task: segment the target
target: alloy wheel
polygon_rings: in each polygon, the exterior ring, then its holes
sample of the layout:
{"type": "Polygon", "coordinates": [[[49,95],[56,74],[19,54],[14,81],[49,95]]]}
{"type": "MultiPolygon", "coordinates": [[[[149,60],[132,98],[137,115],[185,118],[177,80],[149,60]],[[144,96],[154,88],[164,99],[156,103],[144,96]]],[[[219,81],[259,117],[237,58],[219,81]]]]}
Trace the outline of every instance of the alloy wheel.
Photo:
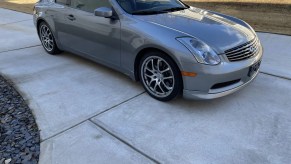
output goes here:
{"type": "Polygon", "coordinates": [[[156,56],[150,56],[144,60],[142,64],[141,71],[141,76],[142,80],[145,85],[146,89],[155,96],[161,98],[163,98],[169,96],[172,92],[174,88],[175,84],[175,80],[172,68],[171,67],[163,58],[156,56]]]}
{"type": "Polygon", "coordinates": [[[49,27],[44,24],[40,27],[40,35],[41,41],[42,43],[44,48],[48,51],[52,51],[54,48],[54,43],[53,36],[49,28],[49,27]]]}

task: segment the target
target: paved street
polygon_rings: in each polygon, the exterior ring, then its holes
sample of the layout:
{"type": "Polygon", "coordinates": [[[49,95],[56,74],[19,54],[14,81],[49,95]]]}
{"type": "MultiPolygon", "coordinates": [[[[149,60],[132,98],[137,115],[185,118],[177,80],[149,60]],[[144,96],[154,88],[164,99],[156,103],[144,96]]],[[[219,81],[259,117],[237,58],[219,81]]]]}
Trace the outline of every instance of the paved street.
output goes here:
{"type": "Polygon", "coordinates": [[[0,74],[12,81],[17,89],[28,103],[35,117],[40,130],[41,138],[41,147],[40,164],[55,163],[67,164],[76,163],[196,163],[202,164],[215,163],[221,164],[228,163],[266,163],[285,164],[291,161],[291,55],[291,37],[287,36],[263,33],[258,34],[264,47],[265,53],[260,74],[256,80],[244,89],[230,96],[210,101],[191,101],[180,98],[167,103],[156,101],[147,95],[140,84],[133,81],[127,76],[103,66],[69,53],[65,53],[55,56],[48,55],[41,46],[32,21],[32,15],[25,14],[0,8],[0,74]]]}

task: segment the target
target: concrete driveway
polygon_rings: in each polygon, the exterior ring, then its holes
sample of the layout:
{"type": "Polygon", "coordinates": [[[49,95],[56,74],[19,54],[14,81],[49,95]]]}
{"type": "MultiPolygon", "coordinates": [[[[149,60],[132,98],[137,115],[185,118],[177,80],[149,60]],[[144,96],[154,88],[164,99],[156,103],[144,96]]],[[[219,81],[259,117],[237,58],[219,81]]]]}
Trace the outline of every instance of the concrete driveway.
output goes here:
{"type": "Polygon", "coordinates": [[[32,22],[32,16],[0,8],[0,73],[13,82],[15,86],[27,101],[34,114],[41,133],[41,150],[40,163],[165,163],[260,163],[289,163],[291,159],[291,59],[291,37],[271,34],[259,33],[265,52],[261,71],[257,79],[248,87],[230,96],[210,101],[188,101],[180,98],[168,103],[162,103],[151,98],[145,93],[140,84],[132,81],[127,76],[67,52],[57,56],[48,55],[41,46],[32,22]]]}

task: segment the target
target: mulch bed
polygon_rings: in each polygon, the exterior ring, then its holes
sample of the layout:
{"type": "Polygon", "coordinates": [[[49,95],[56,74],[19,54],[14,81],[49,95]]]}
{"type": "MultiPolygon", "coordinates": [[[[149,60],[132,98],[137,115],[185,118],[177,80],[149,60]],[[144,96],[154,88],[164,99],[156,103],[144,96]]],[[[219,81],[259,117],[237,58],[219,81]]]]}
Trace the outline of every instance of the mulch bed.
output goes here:
{"type": "Polygon", "coordinates": [[[40,139],[38,127],[30,110],[26,103],[17,91],[13,88],[11,84],[0,75],[0,164],[12,163],[37,163],[39,158],[40,148],[40,139]]]}

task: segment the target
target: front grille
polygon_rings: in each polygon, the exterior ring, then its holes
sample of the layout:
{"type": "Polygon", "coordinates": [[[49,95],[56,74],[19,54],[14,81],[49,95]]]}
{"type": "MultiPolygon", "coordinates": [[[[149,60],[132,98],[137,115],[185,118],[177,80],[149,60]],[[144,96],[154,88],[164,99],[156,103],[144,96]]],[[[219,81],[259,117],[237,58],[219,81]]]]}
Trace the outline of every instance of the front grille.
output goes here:
{"type": "Polygon", "coordinates": [[[211,87],[211,89],[217,89],[229,86],[237,83],[241,81],[241,79],[237,79],[237,80],[230,81],[216,84],[211,87]]]}
{"type": "Polygon", "coordinates": [[[233,62],[238,61],[244,60],[252,57],[258,54],[259,50],[260,50],[258,38],[257,40],[256,38],[244,44],[228,50],[226,50],[224,54],[225,54],[229,61],[233,62]]]}

